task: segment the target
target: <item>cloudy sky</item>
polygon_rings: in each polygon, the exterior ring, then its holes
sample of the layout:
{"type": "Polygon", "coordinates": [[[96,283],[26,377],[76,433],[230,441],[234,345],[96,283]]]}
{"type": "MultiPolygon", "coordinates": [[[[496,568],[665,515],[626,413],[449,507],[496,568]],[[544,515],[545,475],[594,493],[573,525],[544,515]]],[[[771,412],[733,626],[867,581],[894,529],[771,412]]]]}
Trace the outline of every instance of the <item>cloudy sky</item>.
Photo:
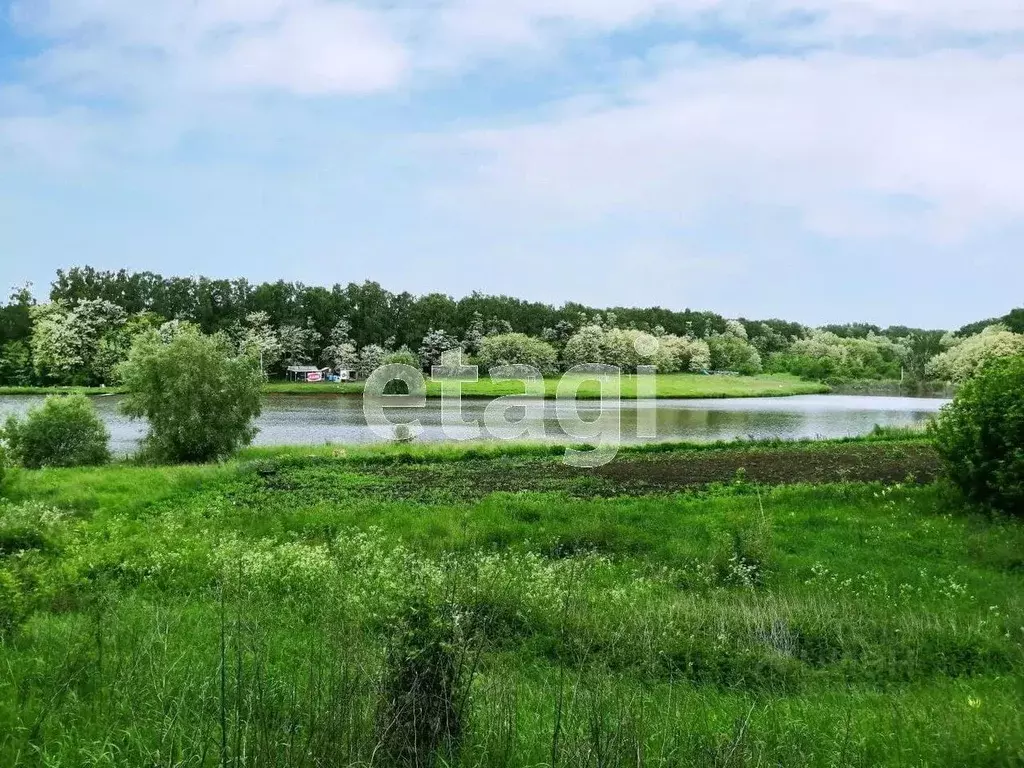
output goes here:
{"type": "Polygon", "coordinates": [[[77,265],[325,283],[377,280],[392,290],[503,293],[547,301],[698,308],[751,317],[779,316],[814,324],[858,320],[949,328],[1024,304],[1024,4],[1019,0],[145,0],[0,0],[0,288],[29,279],[45,289],[56,268],[77,265]]]}

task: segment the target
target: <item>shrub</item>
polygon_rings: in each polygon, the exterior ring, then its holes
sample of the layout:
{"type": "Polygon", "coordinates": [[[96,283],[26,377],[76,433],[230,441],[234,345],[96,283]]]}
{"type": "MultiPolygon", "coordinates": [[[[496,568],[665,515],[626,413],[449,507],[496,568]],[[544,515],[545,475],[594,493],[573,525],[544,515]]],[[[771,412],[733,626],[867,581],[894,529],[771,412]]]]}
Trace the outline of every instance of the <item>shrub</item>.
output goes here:
{"type": "Polygon", "coordinates": [[[49,396],[42,406],[30,410],[26,417],[9,416],[3,434],[13,460],[27,468],[88,466],[104,464],[111,458],[108,447],[109,432],[85,395],[49,396]]]}
{"type": "Polygon", "coordinates": [[[480,346],[479,357],[480,364],[487,370],[499,366],[522,365],[530,366],[537,369],[544,375],[557,371],[557,353],[551,345],[545,342],[520,333],[512,333],[486,337],[480,346]]]}
{"type": "Polygon", "coordinates": [[[978,374],[962,386],[952,404],[946,406],[929,429],[950,479],[972,503],[1000,511],[1024,515],[1024,356],[995,358],[985,363],[978,374]]]}
{"type": "Polygon", "coordinates": [[[143,446],[153,459],[185,462],[201,462],[225,457],[251,442],[256,433],[253,421],[261,412],[261,386],[264,379],[257,359],[248,355],[236,356],[225,337],[204,335],[194,328],[186,328],[165,342],[153,331],[138,339],[120,373],[129,393],[122,405],[123,411],[132,418],[147,418],[150,428],[143,446]]]}

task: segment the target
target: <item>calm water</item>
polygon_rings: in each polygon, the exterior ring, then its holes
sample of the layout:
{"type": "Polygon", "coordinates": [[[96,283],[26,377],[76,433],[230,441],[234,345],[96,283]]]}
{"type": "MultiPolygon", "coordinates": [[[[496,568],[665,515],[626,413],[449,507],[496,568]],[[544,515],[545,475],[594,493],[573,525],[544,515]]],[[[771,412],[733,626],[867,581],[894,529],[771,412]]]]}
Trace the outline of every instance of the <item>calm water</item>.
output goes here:
{"type": "MultiPolygon", "coordinates": [[[[891,426],[915,425],[929,419],[947,401],[939,399],[822,395],[777,398],[708,400],[669,400],[624,402],[618,412],[622,442],[649,442],[637,438],[638,412],[654,418],[658,440],[714,441],[741,438],[756,439],[775,438],[790,439],[856,436],[869,433],[876,424],[891,426]]],[[[319,445],[329,443],[351,444],[381,441],[365,424],[360,397],[313,395],[309,396],[267,396],[258,425],[260,429],[256,445],[319,445]]],[[[110,429],[112,449],[121,455],[132,451],[144,432],[144,424],[127,420],[117,410],[117,396],[93,397],[94,404],[110,429]]],[[[422,423],[421,441],[436,442],[474,437],[471,427],[447,428],[448,436],[442,428],[439,402],[429,400],[426,409],[390,409],[390,419],[395,422],[416,418],[422,423]]],[[[548,440],[565,442],[568,438],[558,422],[574,404],[529,401],[534,408],[543,408],[543,417],[538,419],[548,440]]],[[[10,413],[21,413],[42,401],[40,396],[0,396],[0,420],[10,413]]],[[[482,422],[486,401],[470,400],[463,402],[463,420],[482,422]]],[[[599,402],[576,402],[578,418],[592,422],[602,415],[599,402]]],[[[523,418],[524,409],[510,414],[510,418],[523,418]]],[[[606,409],[603,416],[614,418],[614,409],[606,409]]]]}

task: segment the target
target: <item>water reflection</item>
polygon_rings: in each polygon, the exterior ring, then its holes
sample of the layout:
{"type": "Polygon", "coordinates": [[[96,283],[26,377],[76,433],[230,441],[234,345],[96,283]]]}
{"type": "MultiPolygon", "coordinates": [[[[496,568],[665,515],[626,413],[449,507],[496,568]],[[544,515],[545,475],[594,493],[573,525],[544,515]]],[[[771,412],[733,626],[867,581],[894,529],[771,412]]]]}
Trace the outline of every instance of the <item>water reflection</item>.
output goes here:
{"type": "MultiPolygon", "coordinates": [[[[737,439],[769,439],[832,438],[867,434],[875,425],[904,426],[922,423],[936,413],[946,400],[888,397],[813,395],[793,397],[753,399],[624,401],[618,412],[623,443],[647,442],[637,437],[638,413],[653,414],[658,440],[715,441],[737,439]]],[[[382,440],[367,427],[363,415],[361,397],[314,395],[306,396],[270,396],[265,399],[256,445],[303,445],[372,443],[382,440]]],[[[423,428],[419,440],[433,442],[475,438],[478,432],[470,427],[442,430],[439,402],[429,400],[425,409],[389,409],[389,418],[395,422],[419,419],[423,428]]],[[[119,454],[131,453],[144,433],[144,424],[127,420],[117,409],[119,397],[107,396],[92,399],[111,432],[113,450],[119,454]]],[[[594,420],[601,414],[599,402],[560,403],[530,401],[535,405],[543,405],[542,430],[549,441],[567,441],[559,419],[571,414],[574,407],[580,419],[594,420]]],[[[22,413],[42,400],[37,396],[0,397],[0,419],[8,413],[22,413]]],[[[482,423],[487,400],[464,400],[462,419],[482,423]]]]}

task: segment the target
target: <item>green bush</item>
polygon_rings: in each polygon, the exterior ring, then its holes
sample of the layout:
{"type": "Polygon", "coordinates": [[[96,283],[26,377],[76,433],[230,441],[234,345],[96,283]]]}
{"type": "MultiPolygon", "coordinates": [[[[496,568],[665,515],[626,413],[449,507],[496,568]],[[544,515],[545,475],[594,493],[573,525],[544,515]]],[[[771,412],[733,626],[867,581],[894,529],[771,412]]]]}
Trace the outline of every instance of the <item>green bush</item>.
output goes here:
{"type": "Polygon", "coordinates": [[[49,396],[42,406],[30,410],[26,417],[9,416],[3,434],[12,460],[28,468],[89,466],[107,463],[111,459],[108,447],[109,432],[85,395],[49,396]]]}
{"type": "Polygon", "coordinates": [[[186,328],[166,342],[157,333],[150,332],[138,338],[119,373],[128,392],[121,409],[131,418],[147,418],[150,427],[144,443],[144,453],[157,460],[180,462],[202,462],[225,457],[251,442],[257,432],[252,421],[261,413],[261,391],[263,377],[258,360],[248,355],[236,356],[226,338],[219,336],[207,336],[192,328],[186,328]]]}
{"type": "Polygon", "coordinates": [[[976,377],[967,381],[961,388],[952,404],[945,407],[929,431],[944,462],[948,476],[970,502],[999,511],[1024,515],[1024,356],[991,359],[984,365],[976,377]]]}

